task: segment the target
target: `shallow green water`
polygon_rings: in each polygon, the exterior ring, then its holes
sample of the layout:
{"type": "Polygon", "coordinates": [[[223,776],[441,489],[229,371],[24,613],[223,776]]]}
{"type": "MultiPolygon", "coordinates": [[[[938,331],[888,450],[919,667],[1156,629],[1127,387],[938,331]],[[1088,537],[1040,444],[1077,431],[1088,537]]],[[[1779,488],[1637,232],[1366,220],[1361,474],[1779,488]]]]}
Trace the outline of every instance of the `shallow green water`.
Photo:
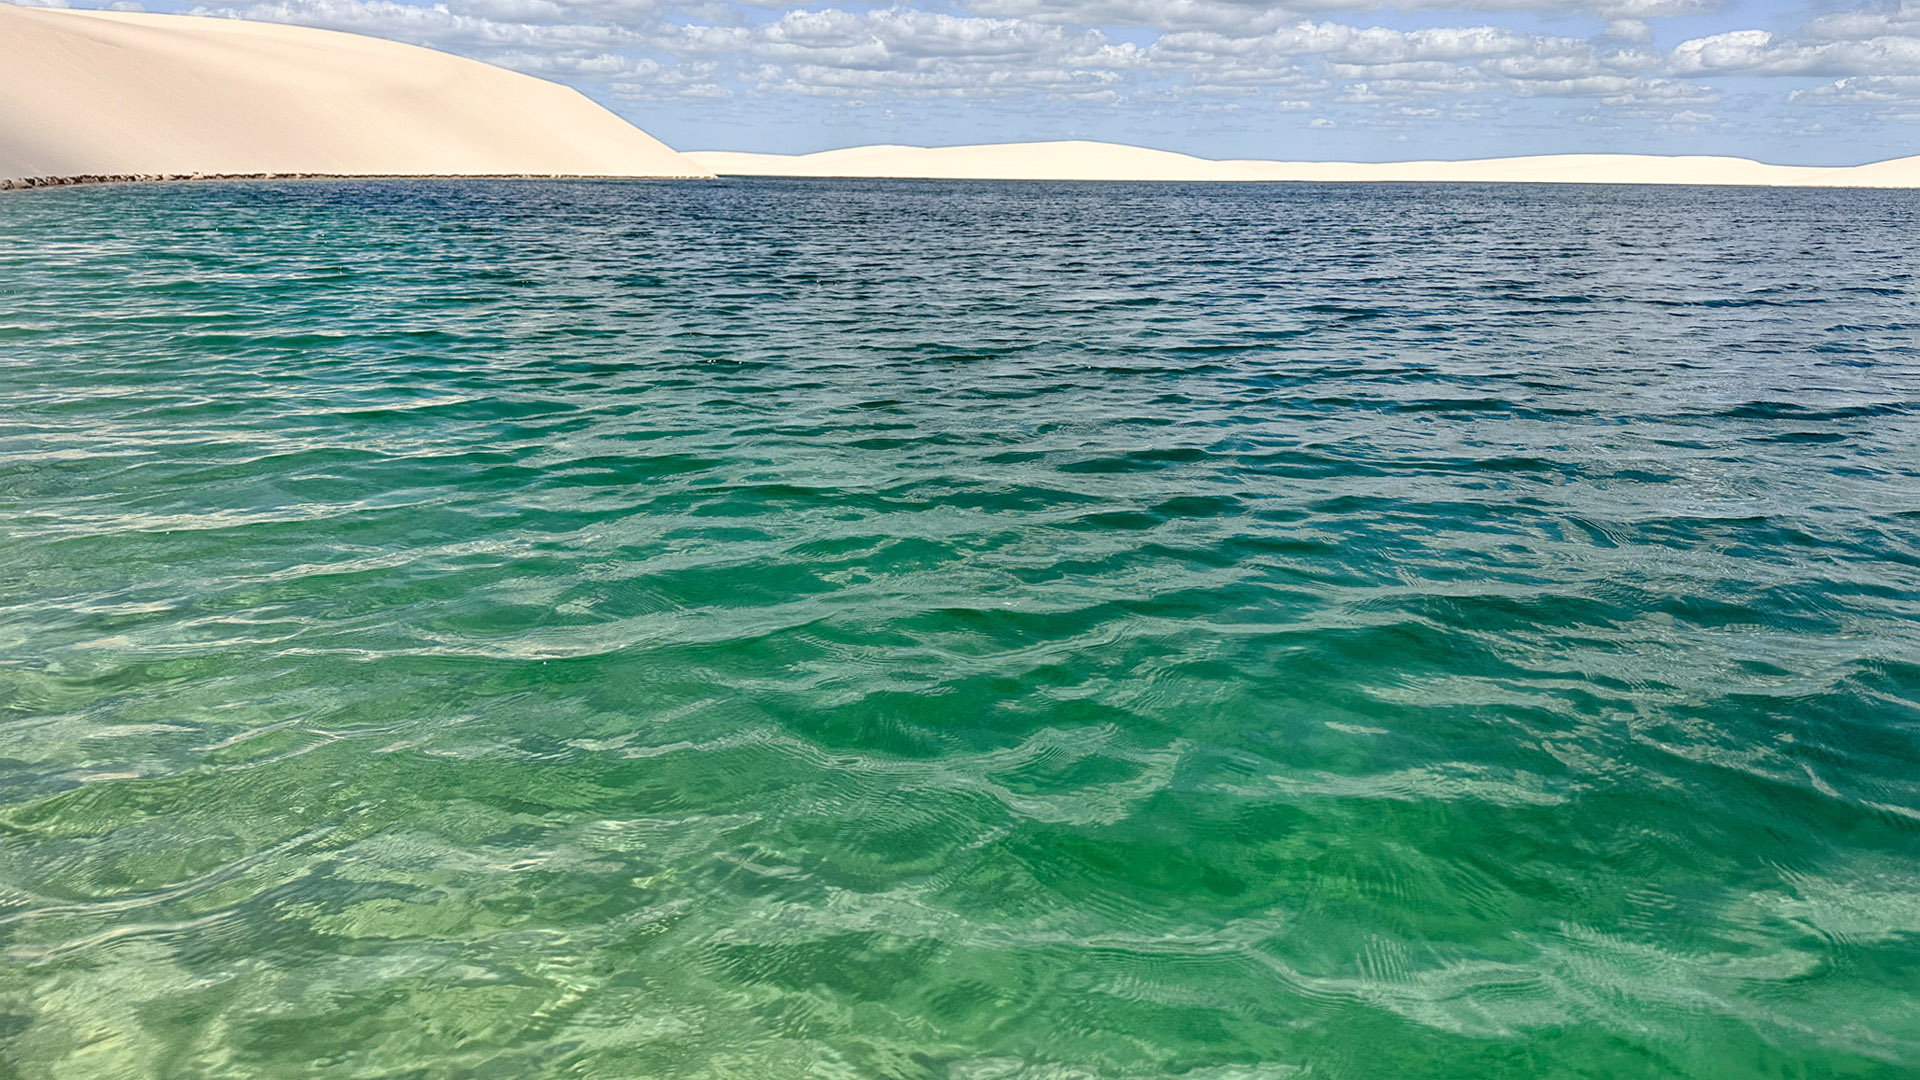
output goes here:
{"type": "Polygon", "coordinates": [[[927,1080],[1912,1076],[1920,1067],[1920,233],[1910,193],[1568,188],[821,183],[200,185],[73,189],[0,200],[0,1077],[923,1078],[927,1080]]]}

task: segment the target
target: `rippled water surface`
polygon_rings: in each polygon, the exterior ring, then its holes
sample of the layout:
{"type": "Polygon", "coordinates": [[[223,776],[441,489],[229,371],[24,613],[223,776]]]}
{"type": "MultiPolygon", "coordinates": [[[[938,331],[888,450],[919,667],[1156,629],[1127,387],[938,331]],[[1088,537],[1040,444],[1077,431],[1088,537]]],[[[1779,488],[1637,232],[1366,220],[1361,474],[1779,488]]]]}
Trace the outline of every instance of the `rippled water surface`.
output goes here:
{"type": "Polygon", "coordinates": [[[1920,217],[1912,193],[1610,188],[1104,185],[739,181],[714,183],[313,183],[99,187],[0,198],[0,1077],[14,1078],[562,1078],[908,1080],[1913,1076],[1920,1067],[1920,281],[1920,217]]]}

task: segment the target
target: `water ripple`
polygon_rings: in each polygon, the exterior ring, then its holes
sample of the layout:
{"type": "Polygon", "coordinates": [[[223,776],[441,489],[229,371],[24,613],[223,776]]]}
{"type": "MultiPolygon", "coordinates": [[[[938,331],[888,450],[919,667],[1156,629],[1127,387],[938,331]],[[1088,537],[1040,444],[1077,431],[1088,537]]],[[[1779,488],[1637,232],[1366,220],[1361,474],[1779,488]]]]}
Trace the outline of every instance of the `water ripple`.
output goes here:
{"type": "Polygon", "coordinates": [[[1909,1075],[1920,1066],[1920,530],[1920,309],[1909,196],[1865,191],[763,181],[708,184],[337,182],[76,187],[0,204],[0,1075],[12,1077],[864,1077],[924,1080],[1279,1080],[1283,1077],[1909,1075]]]}

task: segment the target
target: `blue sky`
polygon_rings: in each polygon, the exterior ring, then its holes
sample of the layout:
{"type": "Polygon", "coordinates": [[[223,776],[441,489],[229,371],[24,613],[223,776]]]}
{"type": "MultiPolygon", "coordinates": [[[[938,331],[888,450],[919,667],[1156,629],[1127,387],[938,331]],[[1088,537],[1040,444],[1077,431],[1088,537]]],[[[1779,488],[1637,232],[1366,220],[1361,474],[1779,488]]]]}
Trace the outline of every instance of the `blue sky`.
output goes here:
{"type": "Polygon", "coordinates": [[[1791,164],[1850,164],[1920,153],[1920,0],[1864,5],[1848,0],[1725,2],[1721,0],[1409,0],[1398,8],[1352,0],[905,0],[885,5],[836,0],[801,5],[783,0],[451,0],[145,0],[149,10],[194,11],[350,30],[433,46],[572,84],[677,148],[802,152],[871,143],[942,144],[1072,137],[1130,142],[1214,157],[1385,160],[1561,152],[1726,153],[1791,164]]]}

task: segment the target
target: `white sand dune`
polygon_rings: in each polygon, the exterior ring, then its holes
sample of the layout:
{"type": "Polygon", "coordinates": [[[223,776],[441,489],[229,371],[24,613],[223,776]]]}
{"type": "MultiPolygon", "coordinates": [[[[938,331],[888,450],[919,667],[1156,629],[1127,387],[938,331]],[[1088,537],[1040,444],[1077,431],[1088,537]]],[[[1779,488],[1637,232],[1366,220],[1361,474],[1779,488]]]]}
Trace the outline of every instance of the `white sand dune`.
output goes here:
{"type": "Polygon", "coordinates": [[[898,178],[1069,180],[1546,182],[1551,183],[1669,184],[1920,188],[1920,156],[1852,167],[1777,166],[1733,157],[1604,154],[1519,157],[1465,161],[1422,161],[1375,164],[1327,162],[1216,161],[1163,151],[1099,142],[1067,141],[930,148],[899,146],[871,146],[798,156],[710,151],[684,155],[722,175],[898,178]]]}
{"type": "Polygon", "coordinates": [[[707,178],[711,173],[570,88],[446,53],[359,35],[251,21],[135,13],[30,9],[0,3],[0,182],[33,178],[289,174],[334,175],[539,175],[707,178]]]}

